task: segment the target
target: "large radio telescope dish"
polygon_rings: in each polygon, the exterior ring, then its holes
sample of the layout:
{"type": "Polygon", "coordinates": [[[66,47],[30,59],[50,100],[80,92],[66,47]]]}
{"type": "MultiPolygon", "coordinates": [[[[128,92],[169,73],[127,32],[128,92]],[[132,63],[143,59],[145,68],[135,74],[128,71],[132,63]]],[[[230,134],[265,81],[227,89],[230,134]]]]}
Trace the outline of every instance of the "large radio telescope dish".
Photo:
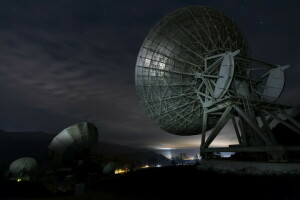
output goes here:
{"type": "Polygon", "coordinates": [[[270,126],[273,120],[278,121],[294,131],[300,134],[300,123],[284,111],[293,107],[279,99],[284,87],[284,72],[289,66],[276,65],[257,60],[249,57],[247,46],[240,33],[232,21],[216,10],[199,6],[190,6],[178,10],[166,16],[155,25],[143,42],[137,59],[135,77],[136,88],[138,96],[147,116],[152,120],[162,129],[170,133],[178,135],[193,135],[202,134],[200,150],[203,159],[210,158],[212,152],[243,152],[245,158],[266,158],[270,161],[287,161],[289,152],[300,152],[300,147],[284,148],[278,145],[270,126]],[[238,144],[214,148],[209,147],[230,119],[238,140],[238,144]],[[207,137],[205,133],[212,129],[207,137]],[[288,121],[283,120],[282,116],[286,117],[288,121]]]}
{"type": "MultiPolygon", "coordinates": [[[[201,79],[194,78],[196,74],[204,71],[204,58],[215,55],[234,50],[240,50],[239,55],[243,56],[247,56],[248,52],[247,46],[235,24],[228,18],[219,11],[209,8],[198,6],[190,6],[175,11],[161,19],[152,29],[144,40],[137,58],[135,77],[136,90],[142,106],[147,116],[157,124],[162,129],[170,133],[178,135],[192,135],[201,134],[202,126],[203,107],[197,96],[197,91],[201,86],[205,91],[205,86],[201,85],[201,79]]],[[[245,64],[238,60],[236,63],[235,74],[245,75],[245,64]]],[[[208,116],[207,130],[213,128],[219,119],[219,116],[208,116]]]]}

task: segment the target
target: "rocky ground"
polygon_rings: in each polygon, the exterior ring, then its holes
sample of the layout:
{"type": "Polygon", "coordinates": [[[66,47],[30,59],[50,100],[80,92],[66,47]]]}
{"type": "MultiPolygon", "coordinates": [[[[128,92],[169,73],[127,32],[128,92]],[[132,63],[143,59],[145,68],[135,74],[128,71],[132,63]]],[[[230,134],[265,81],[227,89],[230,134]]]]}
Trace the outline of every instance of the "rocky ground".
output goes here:
{"type": "Polygon", "coordinates": [[[224,174],[209,171],[197,170],[197,166],[175,166],[173,167],[151,168],[136,171],[121,175],[114,175],[101,178],[87,188],[84,194],[76,196],[73,195],[51,194],[45,191],[42,186],[37,184],[15,183],[10,185],[2,183],[1,186],[3,198],[20,199],[24,198],[37,199],[77,199],[75,200],[84,199],[95,200],[103,199],[112,200],[116,199],[120,200],[152,199],[150,200],[163,199],[239,199],[261,199],[300,200],[300,176],[292,175],[277,176],[275,175],[269,176],[265,175],[259,176],[250,175],[224,174]]]}
{"type": "Polygon", "coordinates": [[[262,176],[300,176],[300,164],[298,163],[271,163],[243,161],[218,160],[202,160],[197,168],[200,170],[209,171],[214,171],[223,174],[247,175],[262,176]]]}

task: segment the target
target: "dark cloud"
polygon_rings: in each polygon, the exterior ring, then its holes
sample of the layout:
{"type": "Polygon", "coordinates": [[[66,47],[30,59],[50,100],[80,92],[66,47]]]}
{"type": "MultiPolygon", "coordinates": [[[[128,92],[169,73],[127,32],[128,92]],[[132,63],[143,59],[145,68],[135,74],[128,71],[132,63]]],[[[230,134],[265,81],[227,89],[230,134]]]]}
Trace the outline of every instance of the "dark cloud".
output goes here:
{"type": "MultiPolygon", "coordinates": [[[[0,128],[11,130],[38,130],[56,133],[76,122],[87,119],[96,123],[100,130],[101,140],[136,146],[144,146],[153,148],[172,147],[193,147],[198,148],[200,141],[200,136],[182,137],[169,134],[157,128],[152,122],[148,120],[139,106],[134,87],[134,68],[137,54],[144,38],[153,25],[162,17],[172,11],[183,6],[199,4],[219,9],[236,20],[240,27],[247,37],[254,57],[276,64],[289,64],[293,66],[292,71],[287,73],[287,88],[283,96],[292,99],[294,103],[298,103],[300,96],[297,88],[299,84],[299,39],[300,31],[299,20],[299,1],[219,1],[215,0],[197,1],[120,1],[98,1],[94,0],[86,1],[75,0],[71,1],[43,1],[35,0],[25,1],[1,0],[0,5],[0,65],[1,117],[0,128]]],[[[229,124],[215,143],[218,145],[236,141],[229,124]]]]}

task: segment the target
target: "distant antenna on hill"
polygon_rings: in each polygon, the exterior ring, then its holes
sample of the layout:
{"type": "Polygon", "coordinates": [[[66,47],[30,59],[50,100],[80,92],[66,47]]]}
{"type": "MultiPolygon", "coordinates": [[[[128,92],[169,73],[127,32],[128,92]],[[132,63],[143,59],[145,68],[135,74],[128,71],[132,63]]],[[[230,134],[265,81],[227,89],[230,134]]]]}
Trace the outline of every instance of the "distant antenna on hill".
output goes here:
{"type": "Polygon", "coordinates": [[[22,157],[12,162],[9,167],[9,172],[10,172],[12,176],[11,179],[19,181],[25,180],[29,181],[31,177],[31,176],[35,171],[37,167],[37,161],[34,159],[30,157],[22,157]]]}

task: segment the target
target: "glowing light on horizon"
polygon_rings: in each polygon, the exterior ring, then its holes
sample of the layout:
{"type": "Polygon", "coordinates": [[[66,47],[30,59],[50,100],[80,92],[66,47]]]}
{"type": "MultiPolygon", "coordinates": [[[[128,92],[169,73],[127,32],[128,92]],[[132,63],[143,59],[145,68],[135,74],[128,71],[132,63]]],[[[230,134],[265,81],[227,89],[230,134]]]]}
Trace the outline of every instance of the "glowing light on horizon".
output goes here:
{"type": "Polygon", "coordinates": [[[175,148],[171,148],[163,147],[159,147],[155,149],[160,150],[168,150],[177,149],[175,148]]]}
{"type": "Polygon", "coordinates": [[[116,174],[120,174],[128,172],[130,170],[127,168],[123,169],[117,169],[113,172],[116,174]]]}

